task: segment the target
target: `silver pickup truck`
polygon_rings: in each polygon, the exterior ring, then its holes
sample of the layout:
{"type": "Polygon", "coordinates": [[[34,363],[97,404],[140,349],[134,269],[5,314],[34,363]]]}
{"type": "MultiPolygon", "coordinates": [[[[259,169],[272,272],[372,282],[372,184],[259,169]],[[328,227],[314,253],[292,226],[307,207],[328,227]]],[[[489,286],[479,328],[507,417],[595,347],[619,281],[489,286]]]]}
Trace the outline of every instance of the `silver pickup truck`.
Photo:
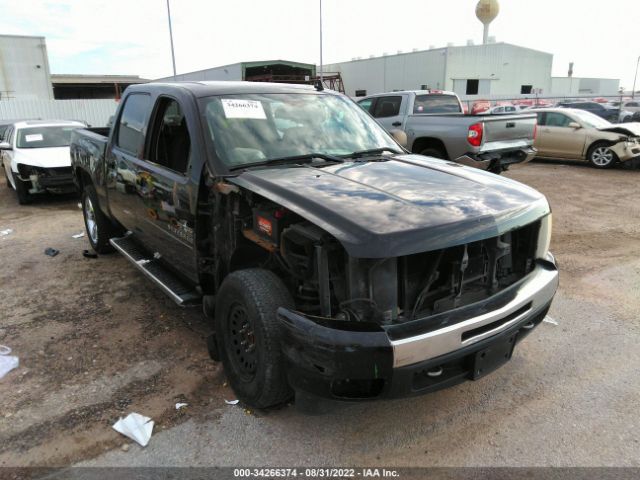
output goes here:
{"type": "Polygon", "coordinates": [[[372,115],[384,127],[392,133],[397,130],[404,131],[407,137],[406,146],[411,152],[433,157],[451,160],[467,165],[497,173],[504,172],[511,164],[529,162],[535,155],[536,151],[533,147],[536,131],[537,120],[535,114],[529,114],[502,116],[485,116],[465,114],[461,103],[456,93],[438,90],[422,90],[420,91],[402,91],[372,95],[357,100],[358,104],[372,115]]]}

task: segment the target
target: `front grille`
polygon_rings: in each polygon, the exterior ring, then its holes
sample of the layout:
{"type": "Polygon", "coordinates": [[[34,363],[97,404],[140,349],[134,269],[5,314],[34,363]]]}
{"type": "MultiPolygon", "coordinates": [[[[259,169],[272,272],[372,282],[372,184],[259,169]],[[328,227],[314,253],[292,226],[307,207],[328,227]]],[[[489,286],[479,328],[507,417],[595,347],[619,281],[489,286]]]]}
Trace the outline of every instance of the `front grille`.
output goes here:
{"type": "Polygon", "coordinates": [[[487,298],[515,283],[533,270],[536,245],[540,221],[497,237],[436,251],[416,254],[400,258],[398,264],[398,302],[405,320],[437,314],[477,302],[487,298]]]}

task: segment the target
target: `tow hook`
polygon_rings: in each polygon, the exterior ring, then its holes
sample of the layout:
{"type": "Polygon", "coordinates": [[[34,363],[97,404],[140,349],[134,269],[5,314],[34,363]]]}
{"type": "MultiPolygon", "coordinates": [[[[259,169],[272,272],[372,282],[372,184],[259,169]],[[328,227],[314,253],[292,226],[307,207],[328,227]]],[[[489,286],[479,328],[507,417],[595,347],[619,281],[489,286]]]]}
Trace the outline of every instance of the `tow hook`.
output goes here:
{"type": "Polygon", "coordinates": [[[427,371],[427,375],[430,377],[437,377],[443,374],[443,368],[440,366],[433,369],[427,371]]]}

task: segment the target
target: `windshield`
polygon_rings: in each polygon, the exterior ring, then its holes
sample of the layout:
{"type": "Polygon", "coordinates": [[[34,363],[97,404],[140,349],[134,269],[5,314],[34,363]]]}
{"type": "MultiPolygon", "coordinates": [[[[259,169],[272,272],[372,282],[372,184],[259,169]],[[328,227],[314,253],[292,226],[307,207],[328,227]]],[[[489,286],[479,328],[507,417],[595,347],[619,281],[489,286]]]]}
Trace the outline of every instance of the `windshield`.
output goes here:
{"type": "Polygon", "coordinates": [[[453,95],[428,94],[426,95],[417,95],[415,99],[413,111],[414,114],[425,114],[448,113],[458,113],[462,112],[460,104],[457,97],[453,95]]]}
{"type": "Polygon", "coordinates": [[[401,149],[385,130],[357,105],[347,98],[331,94],[297,94],[249,94],[208,97],[203,99],[201,105],[211,141],[219,158],[230,168],[277,159],[312,154],[330,155],[334,156],[347,155],[357,151],[385,148],[401,149]]]}
{"type": "Polygon", "coordinates": [[[586,127],[591,128],[606,128],[612,126],[612,123],[592,113],[582,110],[577,110],[577,109],[572,112],[574,116],[578,118],[581,123],[586,127]]]}
{"type": "Polygon", "coordinates": [[[78,126],[52,126],[48,127],[38,127],[26,128],[18,130],[16,144],[17,148],[39,148],[60,147],[69,146],[71,142],[71,133],[74,129],[81,128],[78,126]]]}

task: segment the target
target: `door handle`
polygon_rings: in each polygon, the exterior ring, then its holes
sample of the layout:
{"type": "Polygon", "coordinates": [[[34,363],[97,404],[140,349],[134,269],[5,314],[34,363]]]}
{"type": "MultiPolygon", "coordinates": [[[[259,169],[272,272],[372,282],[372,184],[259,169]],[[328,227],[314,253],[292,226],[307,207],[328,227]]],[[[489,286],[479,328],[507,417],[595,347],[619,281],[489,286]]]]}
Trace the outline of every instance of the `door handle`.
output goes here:
{"type": "Polygon", "coordinates": [[[392,126],[398,127],[402,125],[402,123],[398,121],[394,122],[393,121],[392,126]]]}

